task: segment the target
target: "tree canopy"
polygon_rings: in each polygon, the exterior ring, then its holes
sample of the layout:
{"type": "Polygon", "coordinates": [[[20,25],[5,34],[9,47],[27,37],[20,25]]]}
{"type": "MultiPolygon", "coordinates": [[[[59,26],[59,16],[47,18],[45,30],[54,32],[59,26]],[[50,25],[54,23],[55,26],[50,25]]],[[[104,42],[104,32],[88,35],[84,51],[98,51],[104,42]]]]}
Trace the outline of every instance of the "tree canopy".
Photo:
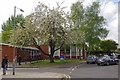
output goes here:
{"type": "MultiPolygon", "coordinates": [[[[14,17],[12,16],[10,17],[9,17],[7,21],[2,24],[2,42],[5,43],[10,43],[9,40],[12,34],[13,34],[14,24],[14,17]]],[[[19,25],[23,27],[24,22],[24,18],[23,15],[17,15],[16,18],[16,23],[18,27],[19,25]]]]}
{"type": "Polygon", "coordinates": [[[98,45],[99,47],[98,43],[99,43],[101,39],[105,39],[107,37],[108,31],[104,26],[105,24],[105,18],[99,14],[100,12],[100,6],[98,2],[93,2],[91,6],[84,7],[82,3],[83,2],[79,2],[79,1],[75,3],[71,6],[71,19],[73,23],[72,26],[73,24],[73,29],[76,31],[74,31],[77,36],[73,36],[76,37],[74,38],[78,40],[77,43],[82,43],[83,45],[86,44],[88,45],[88,50],[95,50],[98,45]]]}
{"type": "Polygon", "coordinates": [[[69,26],[67,18],[68,18],[68,15],[64,12],[63,8],[58,4],[60,3],[58,3],[56,8],[51,9],[47,6],[42,3],[39,3],[35,9],[35,11],[26,17],[25,20],[24,28],[20,28],[20,26],[17,30],[17,34],[16,43],[19,45],[25,45],[23,46],[33,45],[38,48],[40,49],[39,45],[40,46],[42,44],[48,45],[50,48],[50,53],[52,53],[48,56],[50,56],[50,60],[52,60],[49,62],[54,62],[53,58],[54,52],[62,47],[65,42],[67,34],[67,30],[69,26]]]}
{"type": "Polygon", "coordinates": [[[117,48],[118,43],[117,43],[113,40],[102,40],[100,43],[100,47],[102,51],[115,51],[117,48]]]}

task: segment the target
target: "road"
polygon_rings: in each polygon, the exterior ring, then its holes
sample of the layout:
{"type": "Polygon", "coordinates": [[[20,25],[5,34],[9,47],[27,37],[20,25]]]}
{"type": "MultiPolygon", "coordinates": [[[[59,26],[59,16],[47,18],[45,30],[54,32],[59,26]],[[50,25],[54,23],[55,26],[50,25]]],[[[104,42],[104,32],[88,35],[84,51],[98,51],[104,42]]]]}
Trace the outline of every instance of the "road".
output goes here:
{"type": "MultiPolygon", "coordinates": [[[[31,77],[35,74],[33,73],[41,73],[41,74],[46,72],[48,73],[52,72],[53,73],[58,73],[63,74],[70,75],[71,78],[118,78],[118,65],[102,66],[98,66],[95,64],[78,63],[77,63],[73,65],[72,64],[68,65],[65,65],[53,67],[39,68],[16,68],[16,75],[18,75],[18,73],[26,73],[26,77],[27,75],[30,79],[30,75],[31,77]]],[[[8,72],[12,74],[12,69],[10,69],[12,68],[8,69],[8,72]]],[[[3,76],[3,78],[9,78],[9,76],[5,75],[7,76],[3,76]]],[[[39,76],[40,75],[35,75],[38,76],[39,76]]],[[[12,77],[11,75],[10,77],[12,77]]],[[[36,77],[38,78],[40,77],[36,77]]]]}
{"type": "Polygon", "coordinates": [[[83,64],[78,64],[74,66],[69,67],[69,66],[55,68],[53,69],[48,70],[51,71],[51,70],[57,72],[61,73],[68,74],[73,78],[118,78],[118,65],[103,66],[98,66],[95,64],[91,64],[81,63],[83,64]]]}
{"type": "Polygon", "coordinates": [[[74,78],[118,78],[118,65],[104,66],[98,66],[94,64],[81,64],[83,65],[78,65],[78,67],[71,73],[71,77],[74,78]]]}

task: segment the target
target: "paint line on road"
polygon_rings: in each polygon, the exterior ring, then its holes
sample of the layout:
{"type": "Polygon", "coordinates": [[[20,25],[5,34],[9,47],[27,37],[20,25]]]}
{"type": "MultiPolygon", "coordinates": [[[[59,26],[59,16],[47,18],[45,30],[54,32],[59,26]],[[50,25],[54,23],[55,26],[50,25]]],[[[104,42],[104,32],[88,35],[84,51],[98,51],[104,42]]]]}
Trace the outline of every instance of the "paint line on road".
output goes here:
{"type": "Polygon", "coordinates": [[[69,73],[70,76],[74,70],[78,67],[80,66],[78,64],[77,66],[73,67],[69,73]]]}
{"type": "Polygon", "coordinates": [[[64,79],[61,80],[70,80],[71,79],[70,75],[68,75],[64,74],[64,79]]]}

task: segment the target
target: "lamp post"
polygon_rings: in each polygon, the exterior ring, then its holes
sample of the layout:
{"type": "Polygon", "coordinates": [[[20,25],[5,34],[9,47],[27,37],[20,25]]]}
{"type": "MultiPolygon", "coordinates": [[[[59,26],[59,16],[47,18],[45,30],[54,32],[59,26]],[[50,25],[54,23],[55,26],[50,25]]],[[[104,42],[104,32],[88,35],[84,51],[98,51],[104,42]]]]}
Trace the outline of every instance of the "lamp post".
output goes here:
{"type": "Polygon", "coordinates": [[[16,9],[18,9],[22,12],[25,12],[23,10],[15,6],[14,7],[14,44],[13,57],[13,75],[15,75],[15,66],[16,62],[15,64],[16,60],[15,54],[16,52],[15,48],[16,42],[15,44],[16,34],[16,9]]]}

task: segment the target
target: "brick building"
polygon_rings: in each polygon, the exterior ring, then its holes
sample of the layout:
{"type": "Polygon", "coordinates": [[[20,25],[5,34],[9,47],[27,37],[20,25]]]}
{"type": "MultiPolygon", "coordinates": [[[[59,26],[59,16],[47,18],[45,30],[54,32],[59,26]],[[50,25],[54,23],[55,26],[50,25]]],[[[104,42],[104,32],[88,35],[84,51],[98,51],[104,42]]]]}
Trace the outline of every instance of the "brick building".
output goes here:
{"type": "MultiPolygon", "coordinates": [[[[22,61],[29,61],[30,59],[35,60],[39,59],[41,56],[41,54],[37,48],[29,47],[21,47],[17,46],[14,48],[14,46],[13,45],[5,44],[0,44],[1,48],[1,55],[0,56],[2,60],[2,57],[7,56],[9,61],[9,62],[13,62],[13,58],[14,58],[20,55],[22,57],[22,61]],[[15,48],[15,54],[16,55],[12,55],[14,54],[13,50],[14,52],[14,50],[15,48]]],[[[1,62],[1,61],[0,60],[0,62],[1,62]]]]}
{"type": "MultiPolygon", "coordinates": [[[[38,60],[48,59],[49,59],[49,58],[48,54],[50,53],[50,49],[49,47],[45,45],[41,45],[40,47],[42,50],[42,51],[34,47],[24,47],[16,46],[15,49],[15,56],[13,56],[14,47],[13,45],[5,44],[0,44],[0,59],[2,59],[2,57],[7,56],[8,56],[9,62],[13,62],[13,57],[20,55],[22,57],[22,61],[38,60]],[[44,55],[43,53],[44,51],[44,55]]],[[[70,47],[59,50],[55,52],[54,56],[56,59],[60,59],[60,53],[63,52],[64,52],[65,59],[83,59],[83,58],[87,56],[85,54],[84,56],[81,52],[81,49],[77,48],[79,47],[74,46],[70,46],[70,47]]]]}

